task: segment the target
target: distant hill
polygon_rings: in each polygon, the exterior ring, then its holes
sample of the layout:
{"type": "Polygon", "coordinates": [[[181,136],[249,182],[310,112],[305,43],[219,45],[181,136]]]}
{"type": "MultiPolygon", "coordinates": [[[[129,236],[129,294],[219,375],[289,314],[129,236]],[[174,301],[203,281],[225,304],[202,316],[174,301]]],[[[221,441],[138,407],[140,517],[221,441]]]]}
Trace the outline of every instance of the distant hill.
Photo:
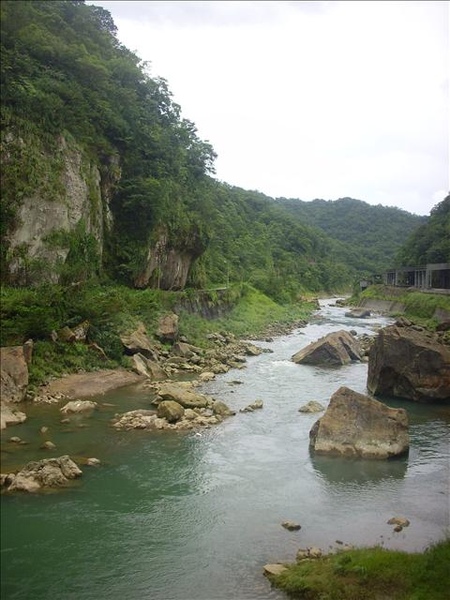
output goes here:
{"type": "Polygon", "coordinates": [[[276,203],[287,211],[295,218],[306,224],[320,229],[328,236],[337,242],[335,246],[336,258],[359,271],[378,273],[392,265],[394,258],[408,238],[416,229],[427,222],[428,217],[418,216],[397,208],[379,205],[374,206],[360,200],[349,198],[342,198],[334,201],[318,199],[308,202],[295,199],[277,198],[276,203]]]}
{"type": "Polygon", "coordinates": [[[399,265],[405,266],[420,265],[430,263],[450,263],[450,194],[444,200],[436,205],[431,211],[430,216],[425,223],[412,232],[405,243],[401,248],[398,253],[396,261],[399,265]]]}

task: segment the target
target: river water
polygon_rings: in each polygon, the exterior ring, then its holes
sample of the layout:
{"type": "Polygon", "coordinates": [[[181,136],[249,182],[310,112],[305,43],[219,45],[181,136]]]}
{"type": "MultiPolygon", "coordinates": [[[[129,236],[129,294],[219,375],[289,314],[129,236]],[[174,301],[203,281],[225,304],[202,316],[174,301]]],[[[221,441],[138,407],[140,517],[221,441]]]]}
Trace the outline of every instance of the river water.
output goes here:
{"type": "Polygon", "coordinates": [[[51,439],[58,448],[50,455],[95,456],[103,462],[100,467],[83,467],[83,476],[74,486],[62,492],[33,495],[1,496],[1,598],[7,600],[280,600],[286,596],[272,587],[262,573],[264,563],[294,561],[297,548],[317,545],[325,551],[340,547],[338,542],[419,551],[445,536],[449,529],[449,482],[450,408],[384,399],[390,406],[403,406],[409,413],[411,445],[409,456],[389,461],[355,461],[309,455],[309,429],[321,415],[299,413],[298,408],[312,399],[327,405],[330,397],[342,384],[366,394],[367,364],[357,363],[335,369],[293,364],[290,358],[295,352],[326,334],[341,329],[373,334],[376,327],[391,322],[387,318],[349,319],[333,300],[322,300],[321,308],[306,327],[259,345],[271,351],[248,359],[245,369],[229,371],[200,390],[224,401],[238,413],[219,425],[200,433],[160,432],[117,432],[108,426],[113,413],[149,406],[150,398],[137,388],[122,389],[97,399],[104,404],[93,418],[82,417],[70,427],[61,424],[57,406],[42,406],[29,409],[27,422],[2,433],[3,471],[12,470],[30,460],[50,456],[38,448],[44,439],[51,439]],[[395,515],[409,518],[411,525],[396,534],[387,521],[395,515]],[[259,399],[265,407],[250,414],[238,410],[259,399]],[[289,532],[280,525],[286,519],[301,524],[301,531],[289,532]],[[12,434],[29,442],[26,446],[9,443],[12,434]],[[38,432],[43,425],[50,428],[45,437],[38,432]]]}

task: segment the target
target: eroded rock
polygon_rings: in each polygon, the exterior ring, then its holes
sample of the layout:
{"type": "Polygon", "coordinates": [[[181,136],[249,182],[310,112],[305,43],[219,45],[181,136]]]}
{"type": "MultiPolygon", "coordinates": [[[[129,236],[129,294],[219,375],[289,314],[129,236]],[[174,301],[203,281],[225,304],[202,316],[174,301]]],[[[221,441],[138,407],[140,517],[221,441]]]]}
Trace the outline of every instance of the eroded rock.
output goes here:
{"type": "Polygon", "coordinates": [[[51,458],[29,463],[24,467],[15,475],[9,474],[6,479],[5,485],[8,492],[12,492],[21,491],[31,493],[37,492],[44,488],[54,488],[66,486],[72,480],[81,476],[82,472],[76,464],[67,454],[58,458],[51,458]]]}
{"type": "Polygon", "coordinates": [[[376,395],[383,395],[394,396],[422,402],[433,401],[445,401],[450,402],[450,347],[439,342],[438,338],[425,331],[419,331],[411,326],[401,325],[391,325],[380,330],[370,350],[369,355],[367,386],[370,392],[376,395]]]}
{"type": "Polygon", "coordinates": [[[395,409],[343,386],[334,393],[325,414],[314,424],[310,432],[310,449],[318,454],[335,455],[354,458],[385,459],[406,453],[409,448],[408,417],[405,409],[395,409]]]}
{"type": "Polygon", "coordinates": [[[341,331],[333,332],[308,345],[292,356],[291,360],[298,364],[323,365],[343,365],[348,364],[353,361],[361,361],[361,351],[359,343],[349,332],[342,330],[341,331]]]}

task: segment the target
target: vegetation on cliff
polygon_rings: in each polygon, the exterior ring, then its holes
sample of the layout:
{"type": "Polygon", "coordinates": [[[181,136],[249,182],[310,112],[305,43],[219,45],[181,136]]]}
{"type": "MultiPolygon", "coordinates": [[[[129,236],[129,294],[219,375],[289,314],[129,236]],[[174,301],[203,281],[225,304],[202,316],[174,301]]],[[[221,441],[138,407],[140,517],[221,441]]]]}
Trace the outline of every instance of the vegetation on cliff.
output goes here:
{"type": "Polygon", "coordinates": [[[356,278],[388,266],[394,249],[422,219],[395,209],[386,209],[347,199],[336,203],[288,201],[277,201],[258,192],[233,187],[213,179],[216,153],[208,141],[200,140],[194,123],[181,116],[181,107],[174,102],[167,80],[151,76],[151,67],[120,43],[110,13],[101,7],[86,5],[83,0],[46,1],[6,0],[1,4],[2,166],[2,282],[28,285],[44,279],[67,283],[104,278],[130,286],[175,289],[172,274],[183,260],[188,273],[187,286],[200,289],[236,282],[250,284],[278,302],[290,302],[306,291],[332,291],[348,289],[356,278]],[[87,188],[94,212],[99,201],[95,189],[94,165],[99,175],[102,198],[113,218],[101,239],[81,220],[65,232],[56,231],[44,240],[46,245],[57,244],[69,251],[57,271],[45,258],[45,252],[34,247],[30,238],[12,248],[11,239],[20,222],[20,208],[25,198],[65,203],[63,146],[68,144],[82,154],[87,188]],[[379,222],[384,221],[383,236],[379,236],[379,222]],[[164,264],[160,259],[163,251],[168,259],[164,264]],[[16,269],[12,277],[12,259],[16,269]]]}

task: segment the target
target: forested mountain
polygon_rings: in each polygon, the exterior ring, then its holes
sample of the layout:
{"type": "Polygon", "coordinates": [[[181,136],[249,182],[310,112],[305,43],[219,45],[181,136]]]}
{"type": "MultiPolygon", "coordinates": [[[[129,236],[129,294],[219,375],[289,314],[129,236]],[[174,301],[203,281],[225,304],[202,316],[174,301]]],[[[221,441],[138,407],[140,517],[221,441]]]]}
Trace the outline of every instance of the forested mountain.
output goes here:
{"type": "Polygon", "coordinates": [[[401,211],[371,206],[348,199],[332,203],[277,200],[214,180],[215,152],[209,142],[199,139],[194,123],[181,117],[181,108],[174,102],[167,81],[150,76],[148,66],[119,42],[110,13],[102,8],[84,4],[84,0],[3,0],[1,4],[1,119],[2,129],[1,274],[4,284],[29,285],[44,281],[67,283],[106,278],[140,288],[178,289],[222,285],[232,281],[246,281],[278,300],[290,300],[303,291],[335,290],[350,286],[355,278],[391,265],[396,248],[422,219],[401,211]]]}
{"type": "Polygon", "coordinates": [[[396,261],[399,266],[407,266],[424,265],[428,263],[450,263],[450,194],[443,201],[439,203],[432,209],[429,219],[411,234],[398,253],[396,261]]]}
{"type": "Polygon", "coordinates": [[[328,236],[341,243],[336,245],[337,256],[348,265],[360,271],[376,274],[381,272],[392,265],[396,254],[411,233],[426,222],[428,218],[415,215],[394,207],[374,206],[362,201],[350,198],[344,198],[334,201],[328,201],[319,199],[309,202],[293,199],[278,198],[277,202],[292,214],[296,218],[312,226],[322,229],[328,236]]]}

